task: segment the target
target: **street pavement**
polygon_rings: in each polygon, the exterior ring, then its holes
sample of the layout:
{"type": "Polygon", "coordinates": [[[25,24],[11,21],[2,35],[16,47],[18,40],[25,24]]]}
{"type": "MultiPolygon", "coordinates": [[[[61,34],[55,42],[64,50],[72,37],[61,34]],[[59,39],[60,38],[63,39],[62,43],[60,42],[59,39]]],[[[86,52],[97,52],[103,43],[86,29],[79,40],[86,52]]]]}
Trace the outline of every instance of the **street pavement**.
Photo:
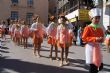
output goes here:
{"type": "MultiPolygon", "coordinates": [[[[85,48],[83,47],[78,46],[74,46],[74,45],[70,47],[69,55],[69,59],[70,63],[68,66],[59,67],[59,65],[60,61],[52,60],[49,59],[49,53],[50,47],[47,43],[47,41],[45,38],[43,43],[42,46],[41,53],[41,57],[39,58],[33,55],[33,52],[32,39],[29,39],[28,44],[29,42],[29,45],[27,49],[25,49],[21,46],[18,46],[13,43],[9,37],[7,37],[7,40],[3,42],[3,46],[4,45],[0,50],[0,73],[88,73],[88,67],[89,66],[85,65],[85,48]]],[[[107,53],[104,45],[103,44],[101,51],[102,49],[103,55],[104,69],[98,73],[110,73],[110,53],[107,53]]],[[[59,58],[60,56],[60,52],[58,54],[59,58]]],[[[60,47],[59,50],[60,51],[60,47]]]]}

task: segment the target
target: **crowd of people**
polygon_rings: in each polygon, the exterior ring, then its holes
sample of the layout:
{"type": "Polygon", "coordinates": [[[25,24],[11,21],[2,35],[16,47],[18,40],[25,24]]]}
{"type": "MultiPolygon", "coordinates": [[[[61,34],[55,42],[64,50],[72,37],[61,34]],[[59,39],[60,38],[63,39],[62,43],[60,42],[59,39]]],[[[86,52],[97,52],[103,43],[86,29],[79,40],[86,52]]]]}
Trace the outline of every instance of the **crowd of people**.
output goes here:
{"type": "MultiPolygon", "coordinates": [[[[58,20],[58,24],[55,20],[56,20],[55,16],[51,16],[50,18],[50,22],[48,27],[45,27],[43,22],[42,21],[40,16],[39,15],[35,15],[32,17],[33,23],[30,27],[26,22],[27,21],[21,20],[12,20],[10,21],[10,25],[8,26],[9,30],[8,31],[11,38],[14,43],[19,46],[21,45],[25,46],[24,47],[25,50],[28,46],[28,39],[31,37],[33,41],[33,54],[38,57],[42,56],[40,55],[41,45],[43,42],[44,36],[47,36],[47,43],[50,44],[50,54],[49,56],[52,60],[52,56],[53,48],[55,48],[55,54],[56,60],[59,60],[57,53],[58,55],[58,48],[61,48],[61,59],[60,66],[63,66],[65,60],[65,64],[68,64],[69,63],[68,58],[69,47],[72,45],[72,39],[75,39],[74,34],[72,30],[72,27],[69,26],[73,26],[69,24],[69,22],[65,16],[60,16],[58,20]]],[[[5,37],[6,33],[5,35],[6,29],[5,30],[6,26],[5,28],[6,25],[4,21],[2,23],[1,21],[0,30],[1,37],[2,39],[6,39],[5,37]]]]}
{"type": "MultiPolygon", "coordinates": [[[[80,45],[84,45],[83,41],[84,42],[86,43],[85,48],[86,48],[85,52],[86,58],[86,63],[90,65],[89,73],[98,73],[98,71],[102,70],[103,66],[102,56],[100,48],[100,43],[103,43],[104,41],[104,32],[102,28],[101,28],[99,23],[100,19],[100,10],[97,8],[93,8],[95,9],[91,9],[89,12],[90,19],[92,23],[84,28],[84,31],[82,31],[82,27],[79,27],[78,32],[77,30],[78,36],[74,35],[76,34],[76,30],[74,33],[74,27],[64,15],[61,16],[60,15],[58,20],[53,16],[50,17],[50,21],[48,27],[45,27],[43,22],[42,21],[40,16],[39,15],[35,15],[32,17],[33,23],[29,28],[29,25],[25,22],[27,21],[21,20],[12,20],[10,21],[10,25],[8,26],[9,30],[9,35],[10,35],[12,40],[15,44],[19,46],[19,45],[23,45],[24,47],[24,49],[28,47],[28,39],[31,37],[33,41],[33,54],[38,57],[40,57],[41,44],[43,43],[43,39],[46,34],[47,38],[47,43],[50,44],[50,56],[49,54],[50,59],[52,59],[53,49],[55,49],[55,59],[58,60],[60,60],[60,62],[59,66],[61,67],[65,64],[68,65],[69,63],[68,57],[70,45],[71,47],[73,42],[75,42],[76,45],[76,40],[78,40],[80,45]],[[58,57],[58,48],[60,48],[60,54],[61,52],[60,59],[58,57]]],[[[110,41],[110,26],[108,26],[108,30],[106,32],[106,38],[105,40],[107,51],[110,52],[110,47],[109,49],[110,41]]],[[[0,34],[1,38],[6,39],[5,37],[5,33],[6,29],[5,23],[3,20],[0,25],[0,34]]]]}

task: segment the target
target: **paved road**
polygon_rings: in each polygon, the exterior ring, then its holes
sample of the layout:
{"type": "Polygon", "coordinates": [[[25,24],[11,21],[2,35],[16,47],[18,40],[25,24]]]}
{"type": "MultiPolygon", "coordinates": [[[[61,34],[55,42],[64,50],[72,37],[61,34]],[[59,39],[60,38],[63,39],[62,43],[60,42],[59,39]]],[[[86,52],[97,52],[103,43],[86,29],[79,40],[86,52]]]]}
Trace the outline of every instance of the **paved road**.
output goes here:
{"type": "MultiPolygon", "coordinates": [[[[42,48],[41,53],[42,57],[40,58],[35,57],[32,52],[33,51],[32,48],[32,44],[31,46],[32,41],[30,38],[29,43],[29,47],[27,49],[23,49],[23,47],[22,46],[18,46],[13,43],[10,39],[7,39],[7,41],[3,43],[5,44],[3,48],[1,50],[0,48],[0,52],[2,55],[0,58],[0,73],[88,73],[88,68],[85,64],[84,58],[85,59],[84,51],[84,47],[74,46],[73,46],[70,48],[69,57],[70,62],[69,66],[59,67],[59,61],[54,60],[52,61],[50,60],[48,56],[49,56],[49,46],[46,42],[46,39],[44,39],[44,41],[42,45],[42,48]]],[[[105,47],[106,46],[102,46],[102,50],[104,57],[104,67],[103,71],[99,72],[100,73],[110,73],[110,54],[106,52],[105,47]]]]}

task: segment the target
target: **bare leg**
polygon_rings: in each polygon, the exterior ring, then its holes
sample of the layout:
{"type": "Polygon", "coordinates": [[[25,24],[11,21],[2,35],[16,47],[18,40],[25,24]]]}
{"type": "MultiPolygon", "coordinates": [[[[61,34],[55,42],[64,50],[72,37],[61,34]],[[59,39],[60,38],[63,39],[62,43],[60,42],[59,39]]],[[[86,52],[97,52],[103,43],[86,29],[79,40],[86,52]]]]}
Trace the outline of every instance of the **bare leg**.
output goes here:
{"type": "Polygon", "coordinates": [[[26,44],[25,42],[26,45],[26,49],[28,45],[28,38],[26,38],[26,44]]]}
{"type": "Polygon", "coordinates": [[[20,45],[20,38],[18,38],[18,45],[20,45]]]}
{"type": "Polygon", "coordinates": [[[68,59],[69,47],[68,47],[66,48],[65,49],[65,63],[68,64],[69,63],[68,59]]]}
{"type": "Polygon", "coordinates": [[[56,44],[55,46],[55,57],[57,61],[58,59],[58,48],[56,44]]]}
{"type": "Polygon", "coordinates": [[[25,50],[25,38],[23,36],[23,44],[25,50]]]}
{"type": "Polygon", "coordinates": [[[34,44],[34,54],[36,57],[36,52],[37,48],[36,50],[37,44],[34,44]]]}
{"type": "Polygon", "coordinates": [[[60,66],[63,66],[64,56],[64,48],[61,48],[61,61],[60,66]]]}
{"type": "Polygon", "coordinates": [[[37,55],[39,59],[40,55],[41,43],[39,43],[38,46],[37,51],[37,55]]]}
{"type": "Polygon", "coordinates": [[[22,42],[23,38],[21,36],[20,41],[20,45],[22,45],[22,44],[23,40],[22,42]]]}
{"type": "Polygon", "coordinates": [[[51,45],[50,52],[50,58],[52,61],[52,55],[53,49],[53,45],[51,45]]]}

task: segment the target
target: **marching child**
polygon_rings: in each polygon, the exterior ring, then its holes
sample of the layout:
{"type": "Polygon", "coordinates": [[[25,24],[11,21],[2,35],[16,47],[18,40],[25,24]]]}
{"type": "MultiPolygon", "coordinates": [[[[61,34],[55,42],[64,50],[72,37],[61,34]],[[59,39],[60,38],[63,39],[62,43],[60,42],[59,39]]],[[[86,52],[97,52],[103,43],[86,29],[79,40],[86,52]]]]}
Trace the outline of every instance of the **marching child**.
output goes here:
{"type": "Polygon", "coordinates": [[[22,21],[21,34],[21,35],[23,39],[24,50],[26,48],[27,48],[28,39],[29,35],[29,28],[25,21],[22,21]]]}
{"type": "Polygon", "coordinates": [[[106,30],[106,35],[105,42],[106,48],[108,53],[110,53],[110,26],[106,26],[109,28],[106,30]]]}
{"type": "Polygon", "coordinates": [[[58,45],[61,49],[61,59],[60,66],[63,66],[64,64],[64,59],[65,61],[66,66],[69,62],[68,59],[68,56],[69,48],[72,42],[70,38],[71,35],[70,34],[69,27],[68,29],[68,24],[66,24],[67,18],[66,20],[65,16],[61,16],[58,21],[60,23],[58,27],[57,28],[57,33],[56,38],[58,42],[57,45],[58,43],[58,45]],[[65,58],[64,56],[65,54],[65,58]]]}
{"type": "Polygon", "coordinates": [[[12,25],[11,30],[12,40],[15,44],[16,42],[16,41],[14,33],[16,26],[17,20],[14,20],[13,24],[12,25]]]}
{"type": "Polygon", "coordinates": [[[41,43],[43,42],[44,32],[45,32],[45,28],[42,22],[41,23],[41,18],[38,16],[34,16],[34,20],[35,24],[34,22],[31,27],[31,31],[33,31],[33,38],[34,52],[35,57],[36,56],[39,58],[40,56],[41,43]],[[37,56],[36,54],[36,50],[37,52],[37,56]]]}
{"type": "Polygon", "coordinates": [[[9,30],[9,34],[12,40],[12,26],[14,21],[12,20],[10,21],[9,30]]]}
{"type": "Polygon", "coordinates": [[[82,37],[82,40],[87,43],[85,47],[86,49],[85,50],[86,60],[86,64],[89,64],[90,65],[89,72],[92,73],[98,73],[98,71],[100,71],[103,67],[102,57],[100,43],[102,43],[104,39],[104,35],[103,30],[100,26],[99,22],[100,20],[101,12],[99,8],[94,8],[90,10],[89,13],[90,19],[92,23],[89,25],[85,27],[82,37]]]}
{"type": "Polygon", "coordinates": [[[6,24],[4,20],[2,20],[0,26],[0,31],[2,39],[5,39],[6,41],[5,32],[6,24]]]}
{"type": "Polygon", "coordinates": [[[20,45],[20,40],[21,36],[20,31],[20,26],[16,24],[15,30],[14,31],[15,43],[18,45],[20,45]]]}
{"type": "Polygon", "coordinates": [[[50,19],[51,22],[47,28],[48,41],[49,42],[47,43],[51,45],[50,52],[50,57],[52,60],[52,54],[54,46],[55,48],[55,59],[58,60],[57,55],[57,48],[56,39],[57,25],[55,22],[55,17],[53,16],[51,16],[50,19]]]}

